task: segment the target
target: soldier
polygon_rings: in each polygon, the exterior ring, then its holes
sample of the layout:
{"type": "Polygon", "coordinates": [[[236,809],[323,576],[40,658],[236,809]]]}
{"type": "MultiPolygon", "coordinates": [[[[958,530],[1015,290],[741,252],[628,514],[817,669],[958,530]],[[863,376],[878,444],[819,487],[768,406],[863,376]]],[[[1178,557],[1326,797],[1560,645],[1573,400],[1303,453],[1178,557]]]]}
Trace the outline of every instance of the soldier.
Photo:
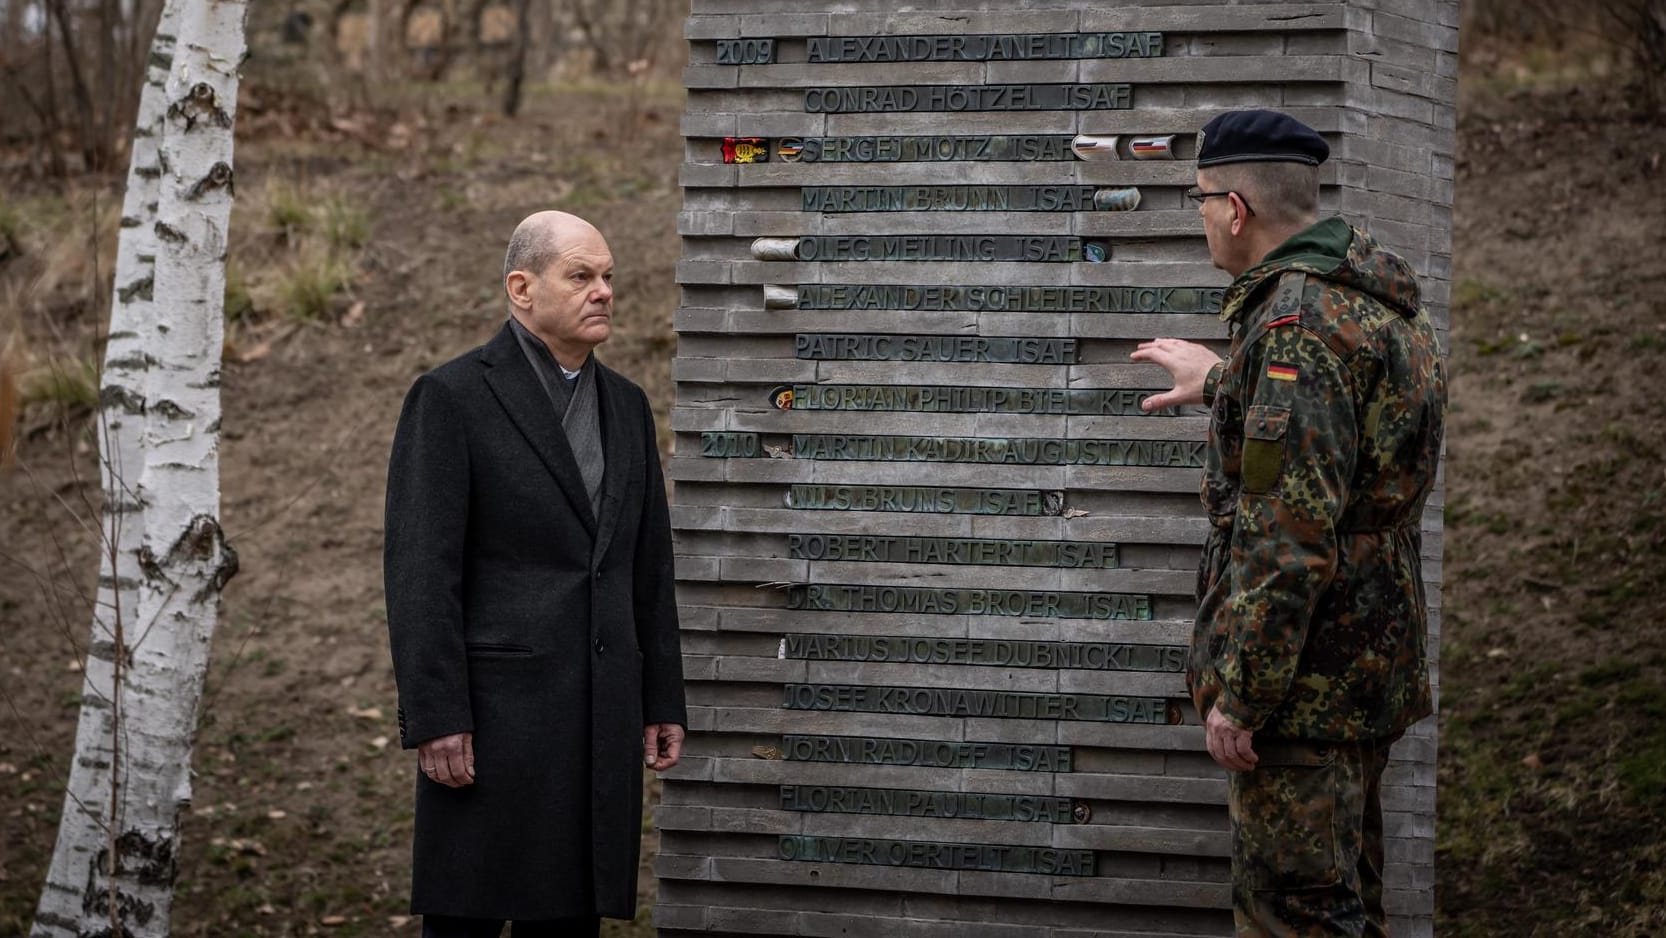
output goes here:
{"type": "Polygon", "coordinates": [[[1212,758],[1229,771],[1235,918],[1242,936],[1384,935],[1380,783],[1390,744],[1432,710],[1426,658],[1426,606],[1420,568],[1420,520],[1439,465],[1446,397],[1440,350],[1410,265],[1340,218],[1318,219],[1318,169],[1329,147],[1314,130],[1279,112],[1245,111],[1218,115],[1200,133],[1195,187],[1186,194],[1198,203],[1213,264],[1236,277],[1224,296],[1221,316],[1233,329],[1226,361],[1203,346],[1171,338],[1145,342],[1130,357],[1166,368],[1175,387],[1144,402],[1146,410],[1199,402],[1213,409],[1201,498],[1212,525],[1203,556],[1187,679],[1212,758]]]}

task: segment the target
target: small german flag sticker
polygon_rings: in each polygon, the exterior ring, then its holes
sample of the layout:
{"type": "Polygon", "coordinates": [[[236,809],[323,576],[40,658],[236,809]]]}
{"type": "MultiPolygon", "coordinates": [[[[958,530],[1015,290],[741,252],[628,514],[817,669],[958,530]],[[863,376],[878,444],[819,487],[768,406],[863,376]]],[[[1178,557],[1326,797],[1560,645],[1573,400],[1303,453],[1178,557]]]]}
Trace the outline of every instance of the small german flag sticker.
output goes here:
{"type": "Polygon", "coordinates": [[[1297,367],[1291,364],[1276,362],[1271,362],[1268,367],[1266,374],[1269,379],[1284,381],[1296,381],[1299,374],[1297,367]]]}

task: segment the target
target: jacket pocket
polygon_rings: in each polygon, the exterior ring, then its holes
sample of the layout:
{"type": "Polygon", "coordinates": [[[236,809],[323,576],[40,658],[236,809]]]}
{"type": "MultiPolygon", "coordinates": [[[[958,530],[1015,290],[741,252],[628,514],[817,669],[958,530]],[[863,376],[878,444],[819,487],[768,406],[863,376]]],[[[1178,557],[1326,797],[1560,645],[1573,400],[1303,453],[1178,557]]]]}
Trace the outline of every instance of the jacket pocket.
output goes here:
{"type": "Polygon", "coordinates": [[[1289,418],[1289,408],[1253,404],[1247,411],[1244,427],[1245,436],[1240,473],[1244,491],[1257,494],[1271,493],[1277,486],[1282,474],[1287,426],[1289,418]]]}
{"type": "Polygon", "coordinates": [[[465,646],[467,656],[471,658],[493,658],[530,657],[533,653],[531,646],[520,644],[488,642],[467,642],[465,646]]]}

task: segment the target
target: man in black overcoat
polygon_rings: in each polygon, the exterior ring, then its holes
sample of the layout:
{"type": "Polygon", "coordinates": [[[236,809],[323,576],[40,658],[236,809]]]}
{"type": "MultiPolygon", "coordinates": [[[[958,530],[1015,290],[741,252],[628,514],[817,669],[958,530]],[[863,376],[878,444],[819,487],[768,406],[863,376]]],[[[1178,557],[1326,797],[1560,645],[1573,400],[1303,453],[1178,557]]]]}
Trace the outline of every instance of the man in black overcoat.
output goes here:
{"type": "Polygon", "coordinates": [[[405,400],[391,454],[386,508],[385,583],[402,746],[418,750],[412,909],[424,916],[424,938],[498,936],[506,919],[516,937],[597,934],[600,917],[635,917],[643,764],[662,772],[678,762],[686,723],[668,510],[651,409],[641,388],[597,362],[591,351],[611,334],[613,258],[600,232],[574,215],[543,211],[524,220],[512,235],[504,266],[511,319],[490,341],[418,378],[405,400]]]}

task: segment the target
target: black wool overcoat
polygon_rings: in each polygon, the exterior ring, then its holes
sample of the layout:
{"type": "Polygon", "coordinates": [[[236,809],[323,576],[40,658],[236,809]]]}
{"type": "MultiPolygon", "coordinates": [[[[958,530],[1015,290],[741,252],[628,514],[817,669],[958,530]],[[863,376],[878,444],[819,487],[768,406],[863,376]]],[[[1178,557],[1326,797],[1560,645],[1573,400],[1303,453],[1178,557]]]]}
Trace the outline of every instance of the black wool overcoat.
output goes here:
{"type": "Polygon", "coordinates": [[[599,511],[593,511],[571,448],[553,406],[507,325],[490,342],[418,378],[405,400],[391,454],[386,506],[385,587],[403,747],[459,732],[473,732],[476,783],[453,790],[417,774],[412,905],[414,912],[523,920],[595,915],[634,917],[642,808],[643,726],[650,723],[686,724],[668,511],[651,410],[639,386],[595,362],[605,463],[599,511]]]}

